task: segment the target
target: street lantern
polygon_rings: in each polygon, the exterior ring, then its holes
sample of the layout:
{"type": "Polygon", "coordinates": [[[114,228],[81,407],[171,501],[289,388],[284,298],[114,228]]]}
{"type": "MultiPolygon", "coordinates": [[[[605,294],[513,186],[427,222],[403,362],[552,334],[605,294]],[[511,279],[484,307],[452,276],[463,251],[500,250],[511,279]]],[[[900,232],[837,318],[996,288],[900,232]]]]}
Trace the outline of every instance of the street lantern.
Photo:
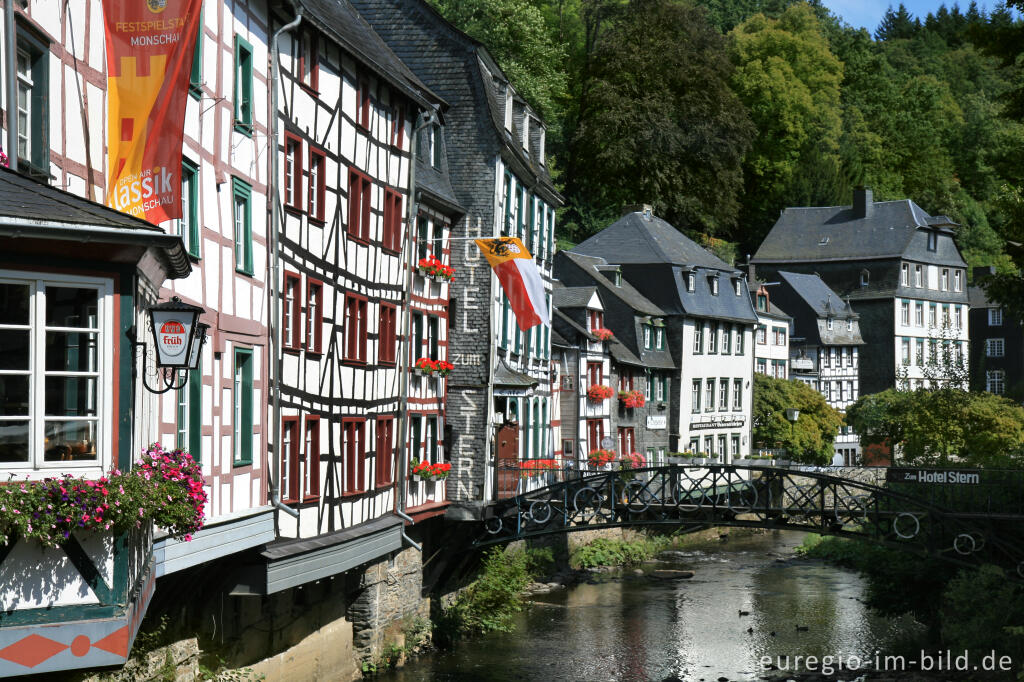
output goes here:
{"type": "Polygon", "coordinates": [[[787,408],[785,411],[786,417],[791,423],[795,423],[798,419],[800,413],[799,409],[793,408],[787,408]]]}
{"type": "MultiPolygon", "coordinates": [[[[199,316],[206,311],[202,307],[185,303],[175,296],[172,300],[149,307],[152,334],[156,348],[156,366],[161,378],[162,387],[150,387],[144,372],[143,383],[147,390],[154,393],[164,393],[170,390],[181,390],[187,382],[188,374],[184,370],[198,370],[202,349],[209,325],[199,322],[199,316]],[[176,383],[180,373],[180,382],[176,383]]],[[[142,348],[144,366],[148,353],[146,342],[135,342],[134,346],[142,348]]]]}

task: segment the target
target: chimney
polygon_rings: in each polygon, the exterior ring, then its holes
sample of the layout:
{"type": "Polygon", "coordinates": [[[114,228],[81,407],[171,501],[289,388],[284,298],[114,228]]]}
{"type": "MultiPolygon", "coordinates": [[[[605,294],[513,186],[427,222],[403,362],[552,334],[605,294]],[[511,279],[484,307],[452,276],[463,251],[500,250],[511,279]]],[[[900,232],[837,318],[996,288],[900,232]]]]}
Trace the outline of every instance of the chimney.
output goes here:
{"type": "Polygon", "coordinates": [[[755,265],[749,261],[749,256],[748,254],[747,273],[747,278],[748,286],[752,291],[757,287],[756,282],[755,265]]]}
{"type": "Polygon", "coordinates": [[[979,283],[985,279],[995,274],[996,270],[995,266],[976,266],[972,268],[973,280],[975,284],[979,283]]]}
{"type": "Polygon", "coordinates": [[[641,213],[644,219],[650,221],[653,215],[653,208],[651,204],[628,204],[623,207],[622,216],[632,213],[641,213]]]}
{"type": "Polygon", "coordinates": [[[873,211],[873,193],[871,189],[861,186],[854,189],[853,200],[853,209],[855,217],[860,218],[866,218],[871,216],[873,211]]]}

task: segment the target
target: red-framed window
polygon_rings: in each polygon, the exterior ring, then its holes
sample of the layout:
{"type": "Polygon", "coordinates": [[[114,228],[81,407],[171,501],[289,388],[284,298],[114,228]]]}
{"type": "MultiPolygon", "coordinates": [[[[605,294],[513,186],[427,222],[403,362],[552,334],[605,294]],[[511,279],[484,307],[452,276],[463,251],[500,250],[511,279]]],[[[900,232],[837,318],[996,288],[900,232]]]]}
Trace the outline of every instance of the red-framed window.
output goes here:
{"type": "Polygon", "coordinates": [[[371,192],[372,182],[368,176],[355,169],[349,169],[348,208],[348,233],[350,237],[366,242],[369,242],[370,232],[371,202],[371,192]]]}
{"type": "Polygon", "coordinates": [[[387,303],[380,303],[379,344],[378,363],[394,364],[396,360],[397,318],[397,306],[387,303]]]}
{"type": "Polygon", "coordinates": [[[635,443],[635,433],[633,427],[621,427],[618,429],[620,454],[630,454],[636,450],[635,443]]]}
{"type": "Polygon", "coordinates": [[[300,465],[300,477],[301,493],[304,500],[308,501],[319,497],[320,485],[319,479],[320,473],[320,417],[316,415],[307,415],[305,418],[302,453],[300,465]]]}
{"type": "Polygon", "coordinates": [[[375,447],[376,469],[375,481],[377,487],[382,487],[393,483],[394,429],[394,416],[379,416],[376,421],[376,442],[375,447]]]}
{"type": "Polygon", "coordinates": [[[319,66],[318,61],[318,43],[316,34],[310,31],[305,31],[300,34],[298,42],[298,75],[300,83],[313,91],[318,91],[319,66]]]}
{"type": "Polygon", "coordinates": [[[357,108],[356,123],[364,129],[369,131],[370,123],[370,93],[369,82],[363,78],[358,81],[357,96],[357,108]]]}
{"type": "Polygon", "coordinates": [[[308,195],[308,215],[310,219],[323,222],[325,213],[325,203],[326,155],[324,151],[310,146],[309,151],[309,167],[308,174],[309,178],[308,195]]]}
{"type": "Polygon", "coordinates": [[[320,354],[322,350],[323,318],[323,283],[319,280],[307,277],[306,296],[306,318],[305,341],[306,350],[311,353],[320,354]]]}
{"type": "Polygon", "coordinates": [[[593,331],[594,329],[603,328],[603,315],[602,311],[590,310],[588,312],[588,331],[593,331]]]}
{"type": "Polygon", "coordinates": [[[404,142],[404,108],[400,105],[395,105],[392,109],[392,122],[390,134],[390,141],[391,145],[401,150],[404,142]]]}
{"type": "Polygon", "coordinates": [[[299,498],[300,479],[299,466],[299,450],[300,446],[299,423],[299,417],[283,417],[282,422],[281,475],[280,487],[282,497],[285,502],[297,502],[299,498]]]}
{"type": "Polygon", "coordinates": [[[382,243],[383,248],[396,252],[401,252],[402,234],[402,196],[396,191],[385,188],[384,219],[382,243]]]}
{"type": "Polygon", "coordinates": [[[603,367],[601,362],[589,362],[587,365],[588,385],[594,385],[601,384],[603,380],[603,367]]]}
{"type": "Polygon", "coordinates": [[[623,369],[619,378],[619,384],[618,391],[632,391],[634,385],[632,372],[626,369],[623,369]]]}
{"type": "Polygon", "coordinates": [[[345,300],[345,361],[366,363],[367,336],[367,300],[364,296],[348,293],[345,300]]]}
{"type": "Polygon", "coordinates": [[[301,346],[301,308],[302,304],[301,289],[301,277],[296,273],[285,271],[284,275],[283,302],[283,315],[282,326],[283,344],[286,349],[298,350],[301,346]]]}
{"type": "Polygon", "coordinates": [[[302,178],[303,174],[302,153],[302,141],[297,136],[285,131],[284,185],[285,203],[286,207],[297,210],[302,210],[302,178]]]}
{"type": "Polygon", "coordinates": [[[343,493],[348,494],[362,492],[365,488],[365,456],[366,452],[365,435],[365,418],[342,418],[344,464],[343,493]]]}
{"type": "Polygon", "coordinates": [[[601,448],[601,442],[604,436],[603,420],[598,419],[587,420],[588,448],[588,452],[597,449],[601,448]]]}

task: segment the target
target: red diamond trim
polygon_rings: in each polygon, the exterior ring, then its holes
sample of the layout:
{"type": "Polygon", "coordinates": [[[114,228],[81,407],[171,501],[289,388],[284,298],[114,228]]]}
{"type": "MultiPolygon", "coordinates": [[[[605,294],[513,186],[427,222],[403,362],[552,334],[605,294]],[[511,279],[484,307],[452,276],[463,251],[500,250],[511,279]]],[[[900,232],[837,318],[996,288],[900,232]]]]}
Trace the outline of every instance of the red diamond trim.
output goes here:
{"type": "Polygon", "coordinates": [[[127,657],[129,632],[127,626],[123,626],[92,645],[94,647],[122,657],[127,657]]]}
{"type": "Polygon", "coordinates": [[[0,650],[0,657],[23,666],[31,668],[36,666],[68,648],[68,645],[55,641],[37,634],[32,634],[0,650]]]}

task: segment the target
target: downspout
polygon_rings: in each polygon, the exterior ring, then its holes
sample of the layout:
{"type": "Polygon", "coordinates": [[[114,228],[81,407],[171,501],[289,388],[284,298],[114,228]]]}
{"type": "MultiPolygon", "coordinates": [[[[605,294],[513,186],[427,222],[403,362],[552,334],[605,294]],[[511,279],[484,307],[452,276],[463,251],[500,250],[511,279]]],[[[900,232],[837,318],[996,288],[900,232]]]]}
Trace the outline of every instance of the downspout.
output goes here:
{"type": "MultiPolygon", "coordinates": [[[[406,500],[406,463],[405,454],[408,443],[407,435],[408,415],[407,397],[409,392],[411,353],[409,338],[411,319],[411,300],[414,270],[412,266],[413,248],[415,236],[415,223],[418,212],[418,205],[415,178],[419,131],[428,125],[437,123],[436,113],[431,110],[424,110],[419,115],[410,137],[409,199],[406,218],[408,234],[403,251],[403,264],[406,270],[406,284],[404,298],[400,353],[398,368],[400,373],[398,469],[397,473],[398,487],[395,514],[407,522],[414,523],[413,519],[404,512],[406,500]]],[[[422,553],[422,546],[406,535],[404,523],[401,529],[402,538],[412,546],[422,553]]]]}
{"type": "Polygon", "coordinates": [[[280,304],[278,290],[278,278],[280,215],[278,177],[278,152],[277,148],[278,114],[278,86],[280,77],[279,58],[279,40],[281,35],[297,27],[302,19],[302,10],[298,8],[294,19],[281,27],[272,35],[270,46],[271,70],[270,88],[271,92],[269,130],[269,152],[270,166],[268,182],[268,195],[271,199],[270,252],[271,267],[268,272],[268,293],[271,305],[269,344],[269,356],[274,359],[269,366],[274,369],[269,379],[272,392],[272,431],[275,435],[274,457],[269,461],[269,497],[273,507],[295,518],[299,518],[299,512],[281,502],[279,493],[280,467],[280,432],[281,418],[280,389],[283,366],[281,331],[278,321],[280,317],[280,304]]]}
{"type": "Polygon", "coordinates": [[[16,51],[16,33],[14,9],[14,0],[5,0],[5,24],[4,28],[5,52],[6,108],[7,140],[7,148],[8,166],[11,171],[18,171],[17,123],[17,101],[15,57],[16,51]]]}

